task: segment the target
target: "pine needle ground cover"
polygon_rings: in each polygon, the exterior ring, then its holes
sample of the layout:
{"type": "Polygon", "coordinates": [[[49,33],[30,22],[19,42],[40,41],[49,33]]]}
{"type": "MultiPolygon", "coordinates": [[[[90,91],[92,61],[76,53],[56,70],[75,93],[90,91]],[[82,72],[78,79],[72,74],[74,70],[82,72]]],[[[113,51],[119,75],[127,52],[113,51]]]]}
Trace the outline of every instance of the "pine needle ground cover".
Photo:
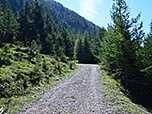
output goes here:
{"type": "Polygon", "coordinates": [[[74,61],[71,61],[66,63],[60,62],[59,58],[58,61],[54,58],[41,54],[37,51],[33,51],[29,48],[25,47],[21,47],[10,44],[7,44],[1,48],[0,49],[0,101],[0,108],[3,108],[3,112],[4,111],[8,113],[14,113],[15,111],[20,109],[25,104],[30,103],[40,98],[40,96],[45,90],[49,89],[56,83],[60,81],[74,72],[78,67],[76,66],[74,61]]]}

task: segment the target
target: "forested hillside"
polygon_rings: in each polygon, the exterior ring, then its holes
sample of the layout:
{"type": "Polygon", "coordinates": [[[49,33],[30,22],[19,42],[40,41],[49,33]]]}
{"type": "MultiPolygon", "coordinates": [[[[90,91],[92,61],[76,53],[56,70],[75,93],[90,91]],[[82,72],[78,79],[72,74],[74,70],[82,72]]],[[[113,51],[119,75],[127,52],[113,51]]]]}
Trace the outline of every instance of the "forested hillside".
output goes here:
{"type": "MultiPolygon", "coordinates": [[[[79,30],[83,32],[86,30],[93,31],[99,29],[99,27],[91,22],[82,17],[73,11],[67,8],[66,8],[61,4],[53,0],[39,0],[42,4],[43,2],[43,6],[49,10],[50,10],[50,12],[53,18],[57,24],[61,24],[62,25],[66,28],[70,28],[68,29],[70,30],[74,28],[76,31],[80,31],[79,30]]],[[[26,1],[27,1],[31,2],[35,0],[8,0],[8,1],[10,4],[12,9],[16,16],[17,15],[17,11],[18,13],[24,5],[26,1]]],[[[0,0],[0,3],[3,3],[4,0],[0,0]]]]}
{"type": "MultiPolygon", "coordinates": [[[[57,25],[50,14],[49,10],[45,11],[43,6],[37,1],[30,3],[26,2],[24,6],[19,13],[17,17],[14,15],[9,3],[5,0],[4,0],[3,4],[0,4],[0,107],[2,107],[0,111],[4,111],[10,113],[9,111],[13,109],[19,102],[16,104],[17,99],[27,96],[32,96],[39,91],[43,92],[44,89],[50,88],[54,83],[58,82],[70,73],[76,68],[74,61],[69,61],[73,59],[74,47],[74,43],[72,40],[72,33],[68,32],[62,25],[57,25]],[[36,89],[40,87],[42,89],[36,89]]],[[[26,103],[32,100],[37,99],[32,97],[27,99],[26,103]]]]}
{"type": "MultiPolygon", "coordinates": [[[[9,0],[9,2],[11,6],[11,7],[15,14],[17,14],[17,10],[18,11],[22,8],[25,3],[26,0],[9,0]]],[[[0,3],[3,3],[4,1],[5,0],[0,0],[0,3]]]]}
{"type": "Polygon", "coordinates": [[[96,42],[96,39],[100,41],[106,32],[105,28],[99,29],[97,35],[95,32],[85,31],[84,34],[80,32],[74,32],[77,30],[72,31],[68,31],[63,25],[56,23],[52,17],[50,10],[46,10],[44,6],[37,0],[33,2],[26,2],[16,17],[11,8],[10,3],[6,0],[4,0],[0,7],[0,68],[1,75],[0,78],[1,85],[0,86],[0,96],[5,98],[14,96],[15,95],[23,95],[25,90],[32,86],[39,85],[43,81],[46,83],[44,80],[50,78],[56,74],[63,74],[68,71],[68,67],[66,70],[62,70],[68,66],[69,66],[69,69],[74,69],[75,62],[68,62],[71,60],[77,59],[78,61],[86,63],[96,63],[100,61],[100,58],[93,55],[98,55],[101,53],[100,44],[91,45],[91,42],[96,42]],[[50,57],[48,57],[40,54],[45,54],[50,57]],[[7,69],[10,69],[8,74],[7,69]],[[53,62],[50,61],[53,60],[53,62]],[[63,63],[59,62],[65,62],[63,63]],[[5,89],[5,91],[2,90],[5,89]]]}

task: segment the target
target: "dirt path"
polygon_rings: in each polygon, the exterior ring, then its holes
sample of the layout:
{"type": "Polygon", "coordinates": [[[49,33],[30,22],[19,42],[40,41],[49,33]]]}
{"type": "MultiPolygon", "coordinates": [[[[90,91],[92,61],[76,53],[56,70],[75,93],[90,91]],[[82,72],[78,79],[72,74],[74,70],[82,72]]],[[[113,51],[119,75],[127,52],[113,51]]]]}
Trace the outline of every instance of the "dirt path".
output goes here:
{"type": "Polygon", "coordinates": [[[106,101],[102,98],[102,92],[100,76],[101,76],[99,72],[99,66],[95,65],[86,65],[80,64],[81,68],[73,74],[73,75],[62,81],[56,86],[50,90],[47,91],[40,100],[30,105],[23,109],[25,111],[19,113],[22,114],[100,114],[113,113],[112,109],[109,106],[109,109],[106,105],[106,101]]]}

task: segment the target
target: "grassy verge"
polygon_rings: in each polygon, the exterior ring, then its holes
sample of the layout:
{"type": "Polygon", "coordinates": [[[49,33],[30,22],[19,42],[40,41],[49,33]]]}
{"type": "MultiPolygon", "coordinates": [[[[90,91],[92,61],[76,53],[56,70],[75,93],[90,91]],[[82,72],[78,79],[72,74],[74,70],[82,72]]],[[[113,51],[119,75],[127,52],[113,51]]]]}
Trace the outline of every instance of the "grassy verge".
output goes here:
{"type": "Polygon", "coordinates": [[[134,103],[121,91],[124,91],[124,89],[121,85],[120,83],[113,79],[109,76],[107,76],[105,71],[102,70],[101,72],[102,74],[103,75],[101,81],[102,79],[101,85],[102,83],[102,88],[104,92],[103,94],[104,94],[103,96],[109,101],[107,105],[109,105],[114,109],[116,110],[118,114],[120,113],[127,112],[125,113],[138,114],[151,114],[147,112],[145,108],[140,105],[134,103]]]}
{"type": "Polygon", "coordinates": [[[49,84],[47,84],[31,88],[29,93],[25,95],[20,95],[14,96],[7,98],[0,98],[0,106],[3,107],[4,111],[5,111],[9,114],[12,114],[16,112],[17,111],[21,110],[21,108],[27,104],[28,104],[40,99],[40,96],[44,94],[43,93],[49,89],[50,89],[57,83],[58,83],[67,77],[71,75],[81,67],[77,66],[76,66],[74,70],[69,71],[69,73],[67,73],[63,76],[62,77],[62,78],[57,77],[53,79],[52,80],[49,84]]]}
{"type": "Polygon", "coordinates": [[[51,57],[41,54],[26,47],[22,47],[6,44],[6,46],[0,50],[1,55],[0,56],[0,114],[3,112],[12,114],[16,112],[15,111],[19,110],[26,104],[32,103],[34,101],[40,98],[40,97],[44,92],[45,91],[51,88],[54,84],[59,82],[69,76],[76,70],[78,69],[78,66],[76,66],[74,61],[71,61],[67,63],[60,62],[60,60],[57,60],[51,57]]]}

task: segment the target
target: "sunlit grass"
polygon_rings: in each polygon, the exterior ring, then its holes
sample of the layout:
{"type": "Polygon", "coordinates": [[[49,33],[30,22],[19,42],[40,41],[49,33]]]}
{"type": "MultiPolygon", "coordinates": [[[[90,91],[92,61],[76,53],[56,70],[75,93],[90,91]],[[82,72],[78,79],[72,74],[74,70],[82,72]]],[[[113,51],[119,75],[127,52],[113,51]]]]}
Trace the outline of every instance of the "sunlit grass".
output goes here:
{"type": "Polygon", "coordinates": [[[102,80],[101,85],[102,83],[102,88],[104,92],[103,94],[104,98],[109,101],[107,105],[109,105],[115,109],[118,113],[121,113],[123,111],[128,112],[126,113],[141,114],[147,114],[146,109],[140,105],[134,103],[121,91],[124,91],[124,89],[121,85],[120,83],[113,79],[109,76],[107,76],[105,71],[101,70],[103,71],[101,71],[103,75],[101,79],[102,80]]]}

